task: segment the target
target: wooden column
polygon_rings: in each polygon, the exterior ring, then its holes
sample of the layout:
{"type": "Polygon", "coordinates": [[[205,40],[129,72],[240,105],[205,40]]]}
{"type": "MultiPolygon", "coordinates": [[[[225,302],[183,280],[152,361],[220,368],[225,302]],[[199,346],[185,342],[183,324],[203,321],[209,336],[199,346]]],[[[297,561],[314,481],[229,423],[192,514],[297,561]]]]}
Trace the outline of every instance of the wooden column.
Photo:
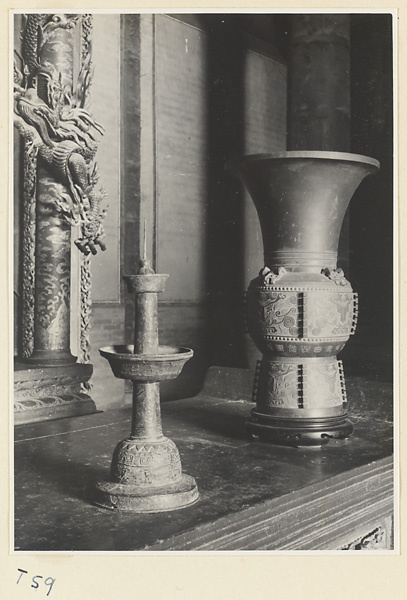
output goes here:
{"type": "Polygon", "coordinates": [[[287,127],[288,131],[287,150],[349,151],[350,134],[350,47],[349,16],[344,14],[302,14],[292,16],[292,21],[288,75],[288,112],[287,127]]]}

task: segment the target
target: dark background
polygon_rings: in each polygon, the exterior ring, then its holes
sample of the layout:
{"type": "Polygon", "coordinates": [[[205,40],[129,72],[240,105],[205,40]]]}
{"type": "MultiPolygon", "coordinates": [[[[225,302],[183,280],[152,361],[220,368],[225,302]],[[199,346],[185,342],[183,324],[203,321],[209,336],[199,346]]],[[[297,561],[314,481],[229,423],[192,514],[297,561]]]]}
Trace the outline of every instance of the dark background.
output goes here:
{"type": "MultiPolygon", "coordinates": [[[[245,113],[245,53],[249,50],[272,60],[283,69],[287,68],[291,25],[291,15],[255,14],[213,14],[175,15],[170,16],[174,30],[182,23],[191,26],[205,37],[205,56],[197,57],[206,64],[205,109],[206,113],[205,166],[205,218],[202,222],[203,254],[205,295],[197,301],[179,302],[162,298],[159,314],[161,343],[185,345],[194,348],[195,355],[176,381],[163,386],[163,399],[192,396],[200,390],[208,366],[249,367],[251,359],[243,321],[243,298],[247,277],[243,267],[247,250],[245,246],[245,194],[237,180],[225,171],[224,165],[227,160],[245,153],[244,117],[245,113]]],[[[338,261],[359,297],[359,320],[355,335],[349,340],[342,354],[346,374],[366,375],[378,380],[391,380],[393,367],[393,97],[392,16],[388,14],[350,14],[350,151],[378,159],[381,164],[380,172],[362,183],[351,202],[341,236],[338,261]]],[[[139,260],[141,193],[140,180],[141,148],[140,142],[141,120],[140,81],[141,20],[147,16],[121,15],[120,47],[110,49],[120,55],[121,146],[120,151],[120,269],[121,275],[135,273],[139,260]]],[[[111,343],[132,342],[134,322],[134,309],[131,297],[122,285],[119,303],[96,302],[93,307],[92,344],[95,382],[94,395],[98,406],[98,389],[104,399],[104,386],[113,377],[102,358],[98,364],[97,348],[111,343]]],[[[19,268],[21,173],[20,151],[17,144],[15,164],[15,291],[19,289],[19,268]]],[[[19,335],[19,307],[16,293],[15,340],[19,335]]],[[[124,403],[124,397],[102,400],[105,406],[124,403]]],[[[185,231],[190,227],[186,210],[178,225],[185,231]]],[[[165,45],[167,40],[156,37],[151,50],[152,59],[159,44],[165,45]]],[[[154,248],[160,247],[160,231],[153,230],[154,248]]],[[[161,73],[161,93],[172,74],[161,73]]],[[[156,169],[161,158],[159,145],[151,169],[156,169]]],[[[168,244],[164,250],[170,261],[174,244],[168,244]]],[[[262,265],[260,259],[250,276],[255,278],[262,265]]],[[[174,254],[174,265],[169,272],[174,281],[177,259],[174,254]]],[[[266,84],[259,78],[259,91],[266,84]]],[[[103,68],[95,59],[95,70],[103,68]]],[[[285,120],[283,110],[278,117],[285,120]]]]}

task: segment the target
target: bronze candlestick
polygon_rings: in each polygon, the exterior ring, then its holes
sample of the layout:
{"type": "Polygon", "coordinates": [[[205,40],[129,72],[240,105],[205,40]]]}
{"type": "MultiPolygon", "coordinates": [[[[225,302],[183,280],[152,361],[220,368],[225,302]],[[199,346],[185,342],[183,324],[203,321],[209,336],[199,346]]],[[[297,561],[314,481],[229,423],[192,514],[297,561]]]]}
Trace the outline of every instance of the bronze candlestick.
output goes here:
{"type": "Polygon", "coordinates": [[[133,381],[133,404],[131,435],[117,444],[112,460],[110,480],[97,483],[94,503],[105,508],[126,511],[153,513],[181,508],[198,501],[199,495],[195,479],[183,473],[179,453],[175,443],[163,435],[161,423],[159,381],[177,378],[185,364],[193,355],[192,349],[163,346],[159,346],[158,335],[157,294],[163,291],[168,274],[155,274],[148,261],[144,258],[136,275],[125,276],[129,292],[135,293],[135,325],[134,346],[121,345],[106,347],[99,350],[102,356],[107,358],[115,376],[133,381]]]}

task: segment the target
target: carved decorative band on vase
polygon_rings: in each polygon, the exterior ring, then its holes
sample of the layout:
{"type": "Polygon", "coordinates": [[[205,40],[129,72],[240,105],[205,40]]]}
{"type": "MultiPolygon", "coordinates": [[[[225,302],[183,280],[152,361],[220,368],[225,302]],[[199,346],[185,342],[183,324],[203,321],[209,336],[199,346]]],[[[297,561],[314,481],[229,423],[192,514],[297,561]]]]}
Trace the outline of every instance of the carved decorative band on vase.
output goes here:
{"type": "Polygon", "coordinates": [[[250,192],[258,213],[263,235],[265,266],[250,284],[246,296],[246,320],[249,333],[264,357],[257,365],[252,398],[257,403],[247,424],[251,434],[279,444],[300,445],[321,445],[333,438],[345,438],[353,432],[353,426],[347,417],[345,384],[342,363],[335,358],[355,331],[358,311],[357,296],[342,270],[337,268],[337,250],[343,218],[350,199],[363,179],[378,170],[380,163],[368,157],[343,153],[305,151],[250,156],[229,164],[229,168],[237,173],[250,192]]]}
{"type": "Polygon", "coordinates": [[[254,399],[259,407],[269,414],[284,416],[284,410],[295,411],[299,409],[306,415],[318,416],[324,416],[326,409],[329,409],[327,415],[332,416],[341,412],[337,410],[331,411],[330,409],[342,408],[346,401],[341,374],[342,370],[342,362],[330,357],[318,359],[304,358],[301,362],[297,360],[281,359],[275,358],[271,360],[265,360],[259,361],[254,399]]]}

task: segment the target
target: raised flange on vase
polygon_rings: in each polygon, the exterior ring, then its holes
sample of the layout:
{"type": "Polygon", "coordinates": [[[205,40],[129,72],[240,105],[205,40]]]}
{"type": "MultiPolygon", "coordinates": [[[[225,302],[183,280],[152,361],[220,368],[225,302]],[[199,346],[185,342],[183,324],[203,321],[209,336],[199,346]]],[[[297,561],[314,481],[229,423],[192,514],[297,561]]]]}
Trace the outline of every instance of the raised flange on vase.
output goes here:
{"type": "Polygon", "coordinates": [[[246,319],[249,333],[263,356],[257,363],[252,399],[257,403],[247,424],[250,434],[277,444],[297,446],[321,446],[331,438],[346,438],[354,430],[347,413],[345,383],[342,364],[336,357],[355,330],[357,317],[357,296],[342,270],[337,268],[337,252],[340,232],[347,207],[354,193],[364,178],[378,171],[379,161],[364,156],[337,152],[291,151],[275,154],[252,155],[229,163],[227,167],[239,176],[252,197],[260,220],[264,249],[264,265],[258,277],[251,281],[246,296],[246,319]]]}

